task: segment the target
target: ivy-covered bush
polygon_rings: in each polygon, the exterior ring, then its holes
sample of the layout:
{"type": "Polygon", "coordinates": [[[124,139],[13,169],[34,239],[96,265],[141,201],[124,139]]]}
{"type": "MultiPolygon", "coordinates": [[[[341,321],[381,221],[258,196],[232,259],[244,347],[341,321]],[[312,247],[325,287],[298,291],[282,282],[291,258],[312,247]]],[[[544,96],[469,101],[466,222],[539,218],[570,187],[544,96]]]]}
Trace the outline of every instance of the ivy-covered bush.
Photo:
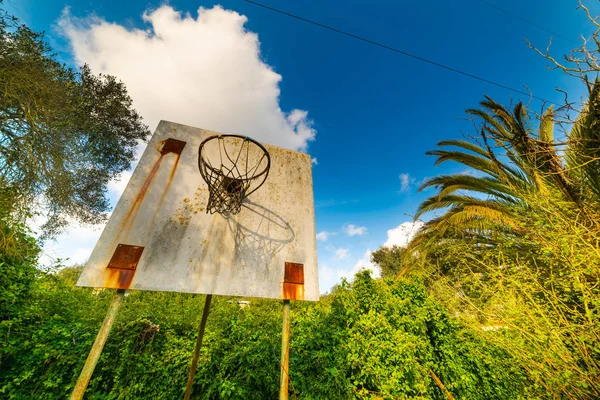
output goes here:
{"type": "MultiPolygon", "coordinates": [[[[398,398],[402,397],[444,399],[443,387],[457,399],[505,399],[523,396],[527,387],[526,376],[509,355],[479,338],[477,333],[462,326],[429,296],[423,283],[417,279],[375,280],[366,272],[358,275],[353,283],[345,282],[317,303],[293,302],[291,311],[290,396],[301,399],[398,398]]],[[[2,324],[0,358],[0,397],[10,399],[65,399],[72,390],[114,291],[76,288],[74,282],[79,270],[67,268],[57,274],[42,274],[35,282],[26,301],[8,328],[2,324]]],[[[204,297],[173,293],[131,292],[125,300],[86,393],[86,399],[177,399],[183,395],[204,297]]],[[[281,330],[281,302],[251,298],[249,306],[241,308],[234,298],[214,297],[196,377],[193,397],[197,399],[271,399],[277,397],[279,382],[279,361],[281,330]]]]}

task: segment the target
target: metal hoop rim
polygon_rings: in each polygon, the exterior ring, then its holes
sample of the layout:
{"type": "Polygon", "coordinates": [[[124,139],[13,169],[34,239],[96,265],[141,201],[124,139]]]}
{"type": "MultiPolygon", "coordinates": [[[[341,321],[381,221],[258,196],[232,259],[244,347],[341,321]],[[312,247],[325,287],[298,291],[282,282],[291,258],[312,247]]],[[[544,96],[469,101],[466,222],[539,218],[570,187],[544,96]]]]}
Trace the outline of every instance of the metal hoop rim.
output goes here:
{"type": "MultiPolygon", "coordinates": [[[[223,138],[230,137],[241,139],[248,141],[258,146],[262,150],[265,155],[267,159],[267,164],[264,170],[257,174],[251,177],[239,178],[239,180],[244,181],[250,181],[260,177],[265,174],[268,175],[270,168],[271,164],[271,160],[270,155],[267,149],[259,142],[247,136],[240,135],[234,134],[222,134],[218,135],[214,135],[207,138],[202,141],[199,147],[198,154],[199,158],[198,162],[200,164],[203,159],[202,152],[205,144],[212,140],[217,139],[223,138]]],[[[214,172],[220,172],[220,170],[207,163],[202,163],[214,172]]],[[[246,195],[248,195],[256,190],[257,188],[251,192],[246,195]]],[[[200,168],[201,173],[203,168],[200,168]]],[[[263,181],[266,180],[266,175],[263,181]]]]}

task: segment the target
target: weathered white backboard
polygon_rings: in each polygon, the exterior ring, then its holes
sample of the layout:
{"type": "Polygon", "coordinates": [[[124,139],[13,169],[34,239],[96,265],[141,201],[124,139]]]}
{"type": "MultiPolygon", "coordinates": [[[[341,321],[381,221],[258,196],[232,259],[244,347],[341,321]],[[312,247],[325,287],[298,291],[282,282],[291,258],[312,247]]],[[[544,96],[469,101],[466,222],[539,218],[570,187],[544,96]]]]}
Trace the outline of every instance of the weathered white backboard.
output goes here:
{"type": "Polygon", "coordinates": [[[217,133],[161,120],[90,257],[76,285],[80,286],[180,292],[317,301],[319,297],[311,158],[307,155],[265,144],[271,158],[271,168],[265,184],[247,198],[238,215],[226,217],[205,212],[208,199],[208,188],[198,170],[198,147],[203,140],[217,133]]]}

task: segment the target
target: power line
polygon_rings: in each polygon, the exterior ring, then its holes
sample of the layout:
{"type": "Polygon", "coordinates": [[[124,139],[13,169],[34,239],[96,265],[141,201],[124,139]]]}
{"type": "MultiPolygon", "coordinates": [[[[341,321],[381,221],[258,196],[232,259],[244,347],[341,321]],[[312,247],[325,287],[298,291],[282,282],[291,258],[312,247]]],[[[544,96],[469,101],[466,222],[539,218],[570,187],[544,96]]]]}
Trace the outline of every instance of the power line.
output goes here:
{"type": "Polygon", "coordinates": [[[530,93],[475,75],[446,65],[409,53],[387,45],[326,25],[281,10],[250,0],[244,0],[244,1],[277,13],[305,22],[334,32],[362,41],[393,52],[427,63],[476,80],[517,93],[545,102],[549,102],[548,100],[534,95],[530,93]]]}
{"type": "Polygon", "coordinates": [[[522,17],[498,6],[485,0],[477,0],[480,2],[488,6],[519,20],[555,36],[571,43],[576,44],[577,42],[560,34],[548,29],[543,26],[522,17]]]}

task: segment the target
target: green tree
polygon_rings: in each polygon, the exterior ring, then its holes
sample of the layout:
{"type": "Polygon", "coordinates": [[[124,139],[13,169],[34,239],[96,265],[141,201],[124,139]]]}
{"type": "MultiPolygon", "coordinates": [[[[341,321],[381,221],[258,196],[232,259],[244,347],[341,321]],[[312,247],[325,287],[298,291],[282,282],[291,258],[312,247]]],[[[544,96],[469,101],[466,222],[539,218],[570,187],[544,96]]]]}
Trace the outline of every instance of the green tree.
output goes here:
{"type": "Polygon", "coordinates": [[[41,211],[49,218],[42,231],[49,235],[55,234],[65,226],[69,217],[83,223],[96,223],[101,221],[109,207],[106,192],[107,183],[121,172],[130,167],[138,141],[146,138],[149,132],[132,106],[132,102],[123,83],[108,75],[94,75],[86,65],[76,71],[57,61],[42,33],[34,32],[0,9],[0,201],[12,217],[22,222],[33,211],[41,211]]]}
{"type": "Polygon", "coordinates": [[[381,274],[383,278],[392,278],[397,276],[405,270],[407,266],[405,261],[406,255],[406,248],[394,245],[391,247],[387,247],[383,246],[371,253],[371,261],[379,266],[381,270],[381,274]]]}
{"type": "Polygon", "coordinates": [[[37,258],[40,250],[36,241],[31,235],[27,227],[20,224],[11,223],[5,220],[0,219],[0,237],[9,239],[5,239],[10,243],[7,251],[0,251],[0,324],[7,320],[11,320],[11,317],[27,298],[30,288],[34,281],[37,271],[37,258]]]}

